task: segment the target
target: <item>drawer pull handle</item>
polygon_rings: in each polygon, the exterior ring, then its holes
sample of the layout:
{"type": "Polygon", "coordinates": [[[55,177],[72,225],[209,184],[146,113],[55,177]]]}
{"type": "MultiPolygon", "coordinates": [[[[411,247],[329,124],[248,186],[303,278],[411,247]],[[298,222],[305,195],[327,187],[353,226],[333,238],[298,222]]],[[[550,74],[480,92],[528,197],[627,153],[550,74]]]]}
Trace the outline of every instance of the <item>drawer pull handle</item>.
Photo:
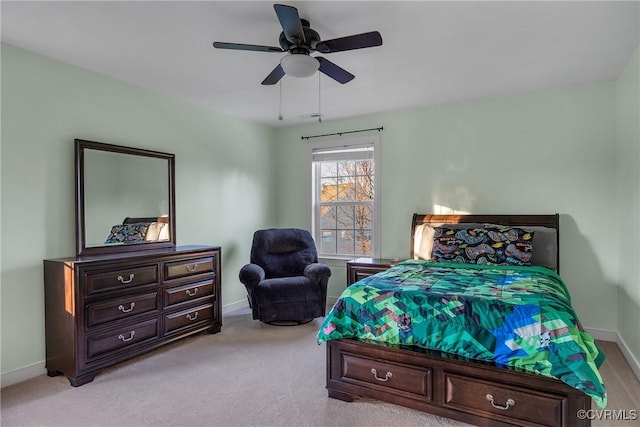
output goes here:
{"type": "Polygon", "coordinates": [[[126,342],[130,341],[134,338],[135,334],[135,331],[131,331],[128,338],[121,334],[118,337],[121,341],[126,342]]]}
{"type": "Polygon", "coordinates": [[[510,407],[515,405],[515,401],[514,400],[510,398],[506,401],[506,405],[504,406],[497,405],[494,403],[494,399],[492,395],[487,393],[486,398],[489,402],[490,402],[492,407],[501,410],[508,410],[510,407]]]}
{"type": "Polygon", "coordinates": [[[196,320],[198,316],[198,312],[195,312],[193,316],[189,312],[186,316],[188,320],[192,321],[196,320]]]}
{"type": "Polygon", "coordinates": [[[117,279],[119,281],[123,284],[127,284],[132,282],[134,278],[134,274],[132,272],[129,276],[129,279],[124,279],[123,276],[118,276],[117,279]]]}
{"type": "Polygon", "coordinates": [[[383,382],[390,380],[388,379],[392,377],[392,373],[390,372],[388,372],[386,373],[384,378],[378,377],[378,374],[375,368],[373,368],[372,367],[371,372],[376,380],[383,382]]]}
{"type": "Polygon", "coordinates": [[[131,302],[130,305],[130,306],[127,310],[123,305],[119,305],[118,308],[118,310],[124,313],[126,313],[130,312],[134,309],[135,305],[135,302],[131,302]]]}
{"type": "Polygon", "coordinates": [[[195,296],[197,294],[198,290],[198,288],[194,288],[192,289],[188,289],[185,291],[188,296],[191,297],[195,296]]]}
{"type": "Polygon", "coordinates": [[[198,266],[197,264],[193,264],[189,265],[185,265],[186,270],[189,272],[195,272],[197,270],[198,266]]]}

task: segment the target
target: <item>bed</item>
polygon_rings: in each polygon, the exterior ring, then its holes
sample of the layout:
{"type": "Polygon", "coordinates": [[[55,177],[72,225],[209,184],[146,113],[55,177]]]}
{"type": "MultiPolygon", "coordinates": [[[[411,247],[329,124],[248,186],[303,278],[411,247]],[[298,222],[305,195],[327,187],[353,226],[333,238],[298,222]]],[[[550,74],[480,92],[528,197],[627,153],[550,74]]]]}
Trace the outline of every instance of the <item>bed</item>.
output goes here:
{"type": "Polygon", "coordinates": [[[349,401],[363,397],[385,401],[477,425],[540,425],[559,426],[590,425],[584,411],[591,409],[592,399],[598,407],[606,406],[606,392],[598,371],[604,356],[591,336],[583,330],[570,304],[570,296],[559,274],[559,215],[430,215],[414,214],[411,229],[411,258],[383,272],[364,278],[346,289],[326,317],[318,333],[318,343],[326,342],[327,389],[329,397],[349,401]]]}
{"type": "Polygon", "coordinates": [[[126,217],[121,224],[117,224],[112,227],[104,243],[107,244],[138,243],[153,241],[169,240],[169,232],[168,217],[164,216],[160,217],[126,217]]]}

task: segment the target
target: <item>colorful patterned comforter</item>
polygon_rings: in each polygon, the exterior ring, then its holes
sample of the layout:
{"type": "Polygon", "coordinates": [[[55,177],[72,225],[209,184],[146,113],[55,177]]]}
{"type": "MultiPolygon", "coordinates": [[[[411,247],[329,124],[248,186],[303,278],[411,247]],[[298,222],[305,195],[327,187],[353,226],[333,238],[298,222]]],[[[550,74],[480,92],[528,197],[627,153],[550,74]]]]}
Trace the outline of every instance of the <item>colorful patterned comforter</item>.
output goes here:
{"type": "Polygon", "coordinates": [[[459,264],[414,260],[407,260],[386,271],[363,279],[347,288],[327,316],[318,333],[318,343],[334,339],[353,338],[365,341],[382,341],[390,344],[413,345],[449,353],[476,360],[492,362],[501,367],[509,367],[558,379],[592,397],[599,407],[606,406],[606,392],[598,369],[605,357],[594,340],[582,327],[572,307],[567,289],[561,278],[551,270],[543,267],[497,266],[459,264]]]}

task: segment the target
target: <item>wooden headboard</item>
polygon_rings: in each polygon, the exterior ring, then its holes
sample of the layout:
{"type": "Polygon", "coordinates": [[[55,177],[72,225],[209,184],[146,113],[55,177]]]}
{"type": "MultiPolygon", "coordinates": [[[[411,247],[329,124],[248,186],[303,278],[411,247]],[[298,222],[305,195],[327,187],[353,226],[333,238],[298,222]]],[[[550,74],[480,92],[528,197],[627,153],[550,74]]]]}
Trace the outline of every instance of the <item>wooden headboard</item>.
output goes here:
{"type": "Polygon", "coordinates": [[[422,224],[447,224],[470,223],[481,223],[496,224],[512,226],[526,226],[533,227],[538,226],[556,229],[556,271],[559,271],[559,214],[521,214],[507,215],[471,214],[467,215],[459,214],[435,215],[414,213],[411,228],[411,258],[414,258],[415,231],[418,226],[422,224]]]}
{"type": "Polygon", "coordinates": [[[123,224],[144,223],[149,223],[156,222],[158,221],[158,217],[127,217],[123,220],[123,224]]]}

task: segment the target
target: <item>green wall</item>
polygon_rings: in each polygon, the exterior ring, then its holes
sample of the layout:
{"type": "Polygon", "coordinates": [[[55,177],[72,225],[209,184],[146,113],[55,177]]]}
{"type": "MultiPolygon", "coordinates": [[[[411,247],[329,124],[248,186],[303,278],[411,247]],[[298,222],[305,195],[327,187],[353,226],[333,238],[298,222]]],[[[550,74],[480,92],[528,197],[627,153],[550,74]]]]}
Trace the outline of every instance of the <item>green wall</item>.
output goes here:
{"type": "Polygon", "coordinates": [[[45,356],[44,339],[43,259],[71,256],[75,254],[73,139],[79,138],[174,153],[176,157],[177,244],[209,244],[222,246],[222,304],[246,303],[245,291],[237,279],[237,272],[248,259],[253,230],[273,224],[275,210],[269,195],[274,193],[271,162],[274,142],[274,131],[267,127],[236,119],[110,78],[2,44],[1,165],[1,300],[2,374],[42,364],[45,356]]]}
{"type": "MultiPolygon", "coordinates": [[[[574,305],[585,326],[613,331],[617,329],[618,232],[616,227],[601,231],[616,211],[616,178],[615,109],[615,82],[531,93],[524,95],[381,114],[283,129],[277,135],[278,188],[288,188],[279,192],[277,217],[280,224],[308,226],[310,182],[298,178],[306,173],[307,146],[300,136],[381,127],[381,190],[379,194],[381,206],[381,257],[409,257],[411,216],[414,212],[431,213],[437,203],[474,213],[561,213],[561,272],[572,292],[574,305]]],[[[345,268],[335,267],[329,294],[336,297],[344,288],[345,268]]]]}
{"type": "Polygon", "coordinates": [[[616,106],[618,153],[618,219],[620,238],[620,277],[618,297],[618,331],[630,351],[635,355],[636,361],[640,361],[640,248],[638,244],[640,238],[640,82],[639,49],[634,53],[616,83],[616,106]]]}
{"type": "MultiPolygon", "coordinates": [[[[477,213],[561,213],[561,272],[572,292],[574,305],[585,327],[619,332],[636,358],[640,360],[640,279],[638,271],[638,219],[639,215],[638,52],[633,56],[618,81],[447,105],[391,112],[280,129],[275,129],[225,116],[204,108],[2,44],[1,219],[1,297],[2,375],[44,364],[44,331],[42,259],[74,255],[73,138],[81,138],[176,153],[177,244],[214,244],[223,246],[223,306],[246,303],[245,292],[236,275],[248,258],[253,230],[269,226],[309,226],[310,187],[306,144],[299,136],[385,126],[381,136],[381,256],[403,258],[409,256],[410,222],[412,212],[430,213],[436,203],[477,213]],[[620,225],[635,222],[635,231],[620,225]]],[[[335,298],[345,286],[344,264],[334,264],[329,294],[335,298]]]]}
{"type": "MultiPolygon", "coordinates": [[[[429,213],[439,204],[474,213],[561,213],[561,273],[570,288],[574,305],[584,326],[612,337],[607,331],[617,331],[631,357],[640,360],[640,250],[637,244],[640,239],[640,134],[639,130],[640,74],[637,49],[618,79],[613,82],[529,93],[524,95],[384,113],[281,129],[277,134],[277,188],[288,188],[278,192],[276,216],[280,225],[310,226],[309,198],[311,185],[307,165],[307,144],[299,137],[383,126],[381,134],[381,217],[381,256],[403,258],[409,255],[410,223],[412,212],[429,213]]],[[[344,264],[334,262],[329,295],[336,298],[344,288],[346,276],[344,264]]]]}

